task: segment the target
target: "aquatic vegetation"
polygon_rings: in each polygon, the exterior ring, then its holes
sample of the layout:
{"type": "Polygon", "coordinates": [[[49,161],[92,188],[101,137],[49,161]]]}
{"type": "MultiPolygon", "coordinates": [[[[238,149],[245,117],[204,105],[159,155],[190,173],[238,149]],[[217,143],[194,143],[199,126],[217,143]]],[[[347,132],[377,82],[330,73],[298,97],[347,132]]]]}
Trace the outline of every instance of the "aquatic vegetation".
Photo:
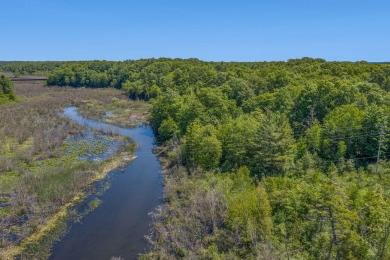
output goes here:
{"type": "MultiPolygon", "coordinates": [[[[20,102],[0,106],[0,247],[1,251],[0,258],[10,258],[20,253],[22,258],[47,257],[53,241],[59,238],[66,229],[66,223],[73,215],[70,206],[80,201],[83,197],[83,192],[91,183],[104,177],[114,167],[118,167],[123,161],[124,154],[131,159],[129,155],[133,150],[132,140],[111,133],[107,135],[103,133],[92,132],[60,115],[65,106],[81,103],[79,90],[74,91],[45,87],[40,84],[30,84],[22,83],[16,85],[16,91],[20,97],[20,102]]],[[[102,94],[96,91],[83,91],[84,97],[95,98],[107,98],[107,93],[102,94]]],[[[116,92],[110,93],[109,99],[121,94],[116,92]]],[[[99,205],[95,203],[91,203],[91,210],[99,205]]]]}

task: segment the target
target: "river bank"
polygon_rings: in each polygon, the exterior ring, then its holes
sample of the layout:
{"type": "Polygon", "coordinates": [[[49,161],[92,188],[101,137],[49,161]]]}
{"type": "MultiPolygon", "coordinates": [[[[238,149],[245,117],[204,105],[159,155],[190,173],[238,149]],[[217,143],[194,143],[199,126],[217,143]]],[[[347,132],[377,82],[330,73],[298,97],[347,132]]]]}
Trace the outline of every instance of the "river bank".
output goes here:
{"type": "Polygon", "coordinates": [[[82,223],[73,223],[70,232],[53,249],[50,259],[109,259],[113,257],[121,257],[127,259],[135,259],[140,253],[144,253],[149,248],[144,236],[149,233],[150,223],[149,213],[162,203],[163,186],[161,172],[161,166],[153,150],[156,146],[152,129],[148,126],[142,124],[135,128],[124,128],[85,118],[77,112],[77,108],[68,108],[64,113],[74,121],[95,130],[104,131],[111,130],[122,136],[131,137],[137,144],[137,148],[134,154],[137,158],[122,169],[113,170],[113,177],[110,182],[110,188],[103,193],[99,198],[101,205],[83,219],[82,223]]]}
{"type": "MultiPolygon", "coordinates": [[[[38,231],[29,236],[18,245],[1,252],[0,257],[2,259],[13,259],[17,257],[24,259],[38,258],[43,259],[48,258],[50,253],[50,249],[55,241],[59,241],[68,228],[67,222],[71,221],[76,215],[74,210],[73,212],[73,207],[88,197],[86,190],[82,190],[75,195],[71,200],[60,208],[57,213],[52,216],[42,227],[38,228],[38,231]]],[[[96,171],[94,177],[89,182],[87,187],[98,181],[102,180],[107,177],[109,172],[131,162],[135,157],[130,154],[132,153],[123,153],[115,157],[102,163],[96,171]]]]}
{"type": "MultiPolygon", "coordinates": [[[[120,91],[112,90],[100,90],[47,87],[41,82],[16,82],[15,87],[19,99],[17,103],[0,106],[0,234],[0,259],[13,259],[16,254],[22,259],[47,258],[53,241],[58,240],[68,228],[64,223],[75,216],[79,222],[86,212],[79,213],[74,209],[83,201],[87,201],[83,192],[92,189],[91,183],[102,183],[107,186],[106,177],[115,168],[120,164],[128,162],[133,159],[133,145],[129,137],[119,135],[112,131],[87,131],[86,127],[60,115],[63,108],[70,105],[81,105],[96,100],[102,103],[119,100],[122,107],[132,108],[136,110],[131,101],[127,101],[120,91]],[[36,257],[37,252],[44,257],[36,257]],[[126,148],[129,144],[130,151],[126,148]]],[[[100,204],[99,200],[89,201],[87,207],[95,208],[100,204]]],[[[121,173],[124,167],[120,165],[119,170],[113,172],[121,173]]]]}

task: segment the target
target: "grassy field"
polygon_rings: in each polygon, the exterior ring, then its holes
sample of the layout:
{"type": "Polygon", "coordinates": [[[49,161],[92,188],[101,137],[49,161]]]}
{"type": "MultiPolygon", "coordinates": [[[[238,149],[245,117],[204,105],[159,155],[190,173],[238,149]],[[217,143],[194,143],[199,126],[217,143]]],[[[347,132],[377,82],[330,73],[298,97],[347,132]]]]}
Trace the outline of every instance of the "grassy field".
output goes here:
{"type": "Polygon", "coordinates": [[[111,89],[83,89],[48,87],[41,82],[18,82],[14,86],[19,102],[0,106],[0,259],[12,259],[16,255],[29,259],[47,257],[52,242],[60,237],[66,229],[66,221],[73,216],[69,206],[82,200],[84,192],[94,181],[104,178],[109,171],[130,160],[135,147],[131,140],[121,136],[102,133],[94,133],[86,139],[85,134],[87,129],[60,115],[65,106],[78,106],[84,115],[104,120],[99,116],[106,112],[110,113],[110,120],[105,120],[119,124],[132,124],[131,118],[143,120],[147,118],[147,106],[139,102],[128,101],[119,90],[111,89]],[[105,152],[114,142],[119,148],[111,159],[99,162],[82,159],[89,156],[105,152]],[[126,111],[126,115],[118,111],[126,111]],[[35,254],[39,251],[39,257],[35,254]]]}

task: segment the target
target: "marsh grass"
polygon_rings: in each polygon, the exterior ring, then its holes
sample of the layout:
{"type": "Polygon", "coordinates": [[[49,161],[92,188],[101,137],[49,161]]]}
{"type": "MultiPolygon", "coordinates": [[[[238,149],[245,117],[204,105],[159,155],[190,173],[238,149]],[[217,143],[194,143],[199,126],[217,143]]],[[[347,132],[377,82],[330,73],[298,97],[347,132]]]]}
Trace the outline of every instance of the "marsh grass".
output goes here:
{"type": "MultiPolygon", "coordinates": [[[[85,190],[93,182],[105,177],[107,172],[121,165],[123,161],[121,152],[128,154],[134,151],[135,145],[131,140],[111,133],[92,133],[90,140],[85,141],[86,128],[74,123],[70,120],[60,115],[66,106],[81,106],[86,102],[110,102],[113,98],[123,99],[120,91],[113,89],[83,89],[47,87],[42,83],[28,82],[16,82],[15,89],[20,102],[0,106],[0,259],[11,259],[18,255],[20,259],[44,259],[48,257],[52,243],[59,238],[66,230],[66,224],[70,217],[75,217],[69,207],[82,199],[85,190]],[[116,144],[117,150],[112,154],[111,159],[103,162],[81,160],[81,156],[104,153],[112,143],[116,144]],[[77,142],[71,142],[69,138],[81,140],[77,142]]],[[[93,210],[100,204],[95,200],[88,209],[93,210]]]]}
{"type": "Polygon", "coordinates": [[[90,100],[82,102],[80,106],[79,112],[86,117],[91,118],[111,124],[119,125],[128,127],[132,127],[136,126],[141,123],[145,123],[148,121],[149,117],[150,104],[144,101],[138,100],[134,100],[130,101],[124,95],[119,97],[113,97],[110,101],[104,102],[97,100],[90,100]]]}
{"type": "Polygon", "coordinates": [[[88,206],[85,211],[80,214],[76,215],[78,216],[73,219],[73,221],[76,223],[81,223],[82,219],[87,215],[93,211],[101,205],[102,201],[98,198],[95,198],[89,202],[88,205],[88,206]]]}

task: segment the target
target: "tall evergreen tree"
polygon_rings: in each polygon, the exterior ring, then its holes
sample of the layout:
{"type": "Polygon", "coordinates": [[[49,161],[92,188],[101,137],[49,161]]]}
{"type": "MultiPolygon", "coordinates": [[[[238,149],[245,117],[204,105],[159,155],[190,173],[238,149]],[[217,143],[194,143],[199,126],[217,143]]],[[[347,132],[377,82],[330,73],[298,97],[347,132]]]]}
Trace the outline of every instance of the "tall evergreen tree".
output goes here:
{"type": "Polygon", "coordinates": [[[260,176],[268,176],[282,174],[292,167],[293,163],[295,143],[292,130],[289,124],[287,116],[283,114],[268,112],[263,121],[261,122],[254,141],[252,145],[253,157],[253,172],[260,176]]]}

